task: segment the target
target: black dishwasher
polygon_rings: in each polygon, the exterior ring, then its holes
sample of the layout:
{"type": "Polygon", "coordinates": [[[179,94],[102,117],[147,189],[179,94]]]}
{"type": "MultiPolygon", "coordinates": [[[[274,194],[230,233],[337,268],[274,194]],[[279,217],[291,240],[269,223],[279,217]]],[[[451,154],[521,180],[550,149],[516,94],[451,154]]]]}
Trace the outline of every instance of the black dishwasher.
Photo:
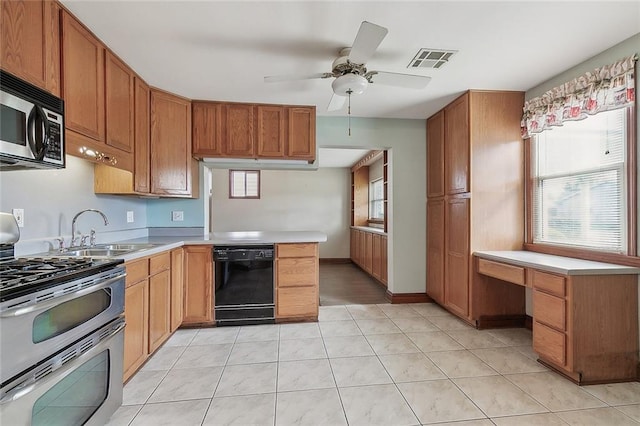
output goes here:
{"type": "Polygon", "coordinates": [[[274,284],[273,277],[274,245],[253,245],[251,246],[214,246],[213,255],[215,270],[215,319],[218,326],[275,323],[274,284]]]}

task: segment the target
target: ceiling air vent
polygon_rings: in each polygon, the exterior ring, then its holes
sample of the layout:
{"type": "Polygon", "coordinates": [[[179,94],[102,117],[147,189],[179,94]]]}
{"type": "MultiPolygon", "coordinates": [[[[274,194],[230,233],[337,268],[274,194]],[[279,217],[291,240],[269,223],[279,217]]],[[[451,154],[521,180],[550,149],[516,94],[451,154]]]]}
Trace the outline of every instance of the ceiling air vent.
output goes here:
{"type": "Polygon", "coordinates": [[[426,48],[422,48],[416,54],[407,67],[408,68],[433,68],[438,69],[445,65],[449,60],[458,51],[452,50],[446,50],[426,48]]]}

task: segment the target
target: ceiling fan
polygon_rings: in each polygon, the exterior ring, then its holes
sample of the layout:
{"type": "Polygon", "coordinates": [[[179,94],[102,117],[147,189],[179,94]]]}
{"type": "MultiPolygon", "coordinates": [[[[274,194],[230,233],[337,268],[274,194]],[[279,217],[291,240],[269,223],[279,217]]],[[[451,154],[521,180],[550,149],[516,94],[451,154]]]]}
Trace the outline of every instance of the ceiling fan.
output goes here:
{"type": "Polygon", "coordinates": [[[336,78],[332,83],[333,94],[327,109],[332,111],[341,109],[351,94],[362,94],[370,84],[377,84],[416,89],[423,89],[432,78],[425,76],[379,71],[368,71],[365,64],[372,56],[388,32],[386,28],[363,20],[361,24],[352,46],[340,50],[338,58],[334,60],[331,72],[302,75],[293,75],[271,76],[264,77],[264,82],[276,82],[322,78],[336,78]]]}

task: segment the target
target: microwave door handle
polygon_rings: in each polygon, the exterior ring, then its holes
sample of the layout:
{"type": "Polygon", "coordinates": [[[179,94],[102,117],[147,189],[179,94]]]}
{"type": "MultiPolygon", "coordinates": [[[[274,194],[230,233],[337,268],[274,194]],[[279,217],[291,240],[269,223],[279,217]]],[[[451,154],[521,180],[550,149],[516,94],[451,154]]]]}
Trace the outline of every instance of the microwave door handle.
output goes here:
{"type": "Polygon", "coordinates": [[[50,126],[45,112],[39,105],[35,105],[31,111],[28,118],[28,135],[27,139],[35,160],[39,161],[43,160],[49,148],[50,126]],[[36,134],[36,127],[41,122],[44,130],[42,137],[42,140],[35,140],[36,134]]]}
{"type": "Polygon", "coordinates": [[[59,381],[70,374],[77,366],[90,359],[104,350],[109,346],[111,339],[125,328],[125,323],[122,323],[105,338],[95,346],[65,365],[59,369],[54,371],[50,374],[35,382],[23,387],[18,387],[8,392],[0,401],[0,405],[6,404],[20,398],[49,383],[55,383],[59,381]]]}

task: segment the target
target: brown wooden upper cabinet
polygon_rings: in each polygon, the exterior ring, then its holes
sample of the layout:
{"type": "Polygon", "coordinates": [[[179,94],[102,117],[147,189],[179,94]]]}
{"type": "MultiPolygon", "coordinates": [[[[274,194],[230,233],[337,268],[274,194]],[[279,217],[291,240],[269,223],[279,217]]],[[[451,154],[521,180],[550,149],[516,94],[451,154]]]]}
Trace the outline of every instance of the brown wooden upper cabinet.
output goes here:
{"type": "Polygon", "coordinates": [[[106,144],[121,150],[132,153],[134,148],[134,75],[132,70],[109,51],[105,51],[105,82],[106,104],[106,144]]]}
{"type": "Polygon", "coordinates": [[[1,2],[0,35],[0,66],[6,71],[35,85],[57,96],[61,96],[60,75],[60,26],[59,16],[60,6],[54,1],[13,0],[1,2]]]}
{"type": "Polygon", "coordinates": [[[443,109],[427,120],[427,197],[438,197],[444,195],[444,172],[445,168],[444,163],[444,137],[445,111],[443,109]]]}
{"type": "Polygon", "coordinates": [[[446,166],[444,170],[445,176],[445,190],[448,195],[452,194],[465,193],[470,191],[469,182],[469,148],[470,144],[469,109],[469,93],[460,97],[444,109],[444,157],[446,166]]]}
{"type": "Polygon", "coordinates": [[[135,146],[134,159],[134,191],[141,193],[149,193],[151,189],[150,182],[150,154],[151,150],[150,141],[150,87],[141,79],[135,76],[134,91],[134,142],[135,146]]]}
{"type": "Polygon", "coordinates": [[[198,101],[193,103],[193,155],[197,158],[254,158],[277,159],[297,159],[312,162],[315,158],[316,149],[315,134],[315,107],[298,107],[278,105],[233,103],[198,101]]]}

